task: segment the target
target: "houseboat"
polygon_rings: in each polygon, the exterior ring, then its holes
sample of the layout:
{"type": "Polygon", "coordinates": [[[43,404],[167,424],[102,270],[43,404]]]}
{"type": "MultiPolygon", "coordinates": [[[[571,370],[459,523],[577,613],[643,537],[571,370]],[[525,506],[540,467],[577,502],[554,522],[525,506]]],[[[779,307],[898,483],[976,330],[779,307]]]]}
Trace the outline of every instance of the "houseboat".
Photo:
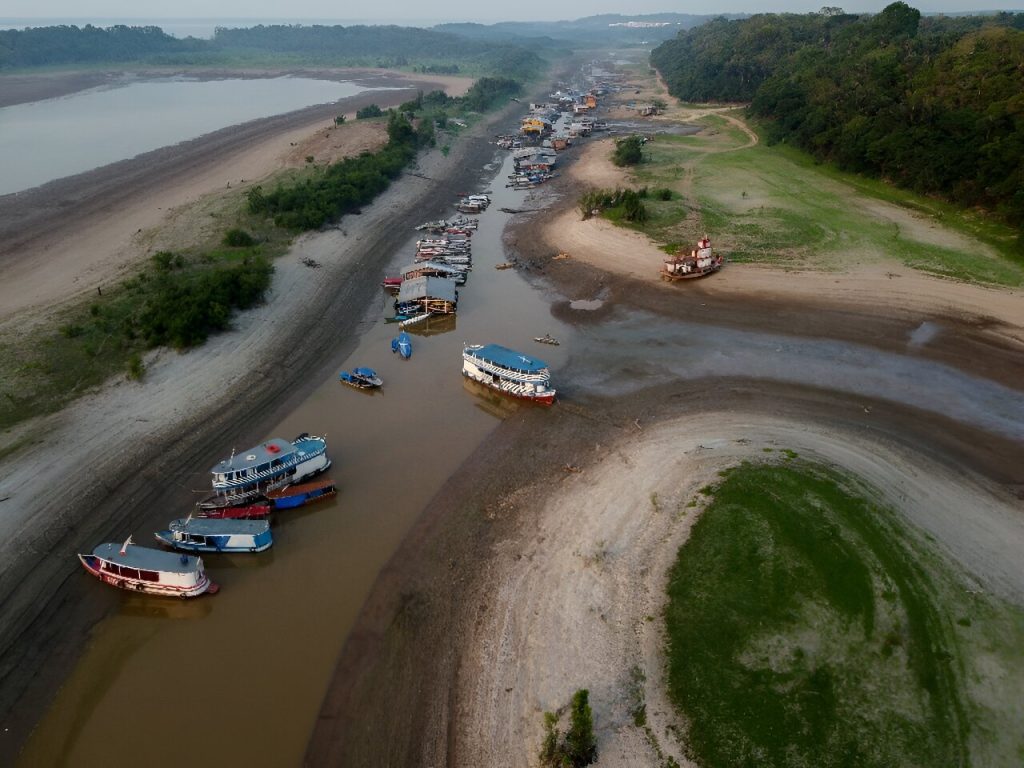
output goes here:
{"type": "Polygon", "coordinates": [[[134,545],[130,537],[124,544],[106,543],[97,546],[91,555],[78,555],[86,571],[106,583],[128,591],[184,598],[195,597],[204,593],[214,594],[220,588],[206,576],[201,558],[134,545]]]}
{"type": "Polygon", "coordinates": [[[466,345],[463,350],[463,375],[506,395],[550,406],[554,402],[556,391],[550,387],[550,372],[546,363],[540,360],[496,344],[482,345],[466,345]]]}
{"type": "Polygon", "coordinates": [[[719,270],[723,264],[723,256],[714,254],[709,238],[706,236],[698,242],[697,248],[691,250],[689,254],[680,253],[671,259],[665,261],[660,276],[663,281],[672,282],[679,280],[703,277],[719,270]]]}
{"type": "Polygon", "coordinates": [[[273,544],[269,521],[264,520],[211,519],[191,517],[172,521],[167,529],[155,533],[156,539],[162,544],[180,550],[206,552],[262,552],[273,544]]]}
{"type": "Polygon", "coordinates": [[[448,314],[456,311],[458,295],[454,281],[441,278],[424,276],[403,280],[395,305],[396,313],[411,316],[429,312],[437,314],[448,314]]]}
{"type": "Polygon", "coordinates": [[[325,470],[332,464],[326,453],[326,440],[322,437],[304,434],[291,441],[275,438],[221,461],[211,469],[213,494],[198,503],[201,509],[248,505],[264,497],[266,492],[291,484],[300,482],[325,470]]]}

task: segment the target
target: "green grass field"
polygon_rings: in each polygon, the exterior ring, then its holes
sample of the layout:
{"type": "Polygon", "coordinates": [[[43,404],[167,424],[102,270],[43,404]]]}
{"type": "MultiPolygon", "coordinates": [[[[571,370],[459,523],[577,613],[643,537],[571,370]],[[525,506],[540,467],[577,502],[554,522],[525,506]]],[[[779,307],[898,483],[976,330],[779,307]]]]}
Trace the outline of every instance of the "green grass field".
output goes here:
{"type": "Polygon", "coordinates": [[[725,473],[671,571],[667,618],[670,696],[689,722],[688,745],[702,767],[775,766],[826,768],[833,766],[1014,766],[1024,757],[1024,733],[1020,729],[1024,612],[969,590],[961,574],[940,557],[924,536],[907,528],[896,513],[871,501],[871,493],[823,466],[804,463],[790,453],[782,464],[744,464],[725,473]]]}
{"type": "Polygon", "coordinates": [[[718,115],[701,118],[705,130],[695,136],[657,136],[644,147],[644,162],[632,170],[635,186],[667,186],[682,194],[679,203],[654,210],[648,221],[634,226],[671,251],[680,245],[689,248],[705,231],[731,261],[763,263],[800,268],[835,270],[863,264],[896,262],[911,268],[966,281],[1007,286],[1024,286],[1024,255],[1015,249],[1016,231],[989,218],[825,166],[816,165],[807,155],[786,147],[770,147],[762,143],[747,148],[748,136],[718,115]]]}

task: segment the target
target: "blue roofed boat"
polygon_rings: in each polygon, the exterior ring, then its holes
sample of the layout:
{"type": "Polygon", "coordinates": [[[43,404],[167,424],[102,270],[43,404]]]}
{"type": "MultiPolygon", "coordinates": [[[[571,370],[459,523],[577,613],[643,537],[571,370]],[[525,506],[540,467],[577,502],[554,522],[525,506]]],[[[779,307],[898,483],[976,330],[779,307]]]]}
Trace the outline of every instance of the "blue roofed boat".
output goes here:
{"type": "Polygon", "coordinates": [[[550,372],[546,362],[496,344],[483,345],[466,345],[463,351],[463,375],[482,384],[509,396],[551,406],[557,392],[550,387],[550,372]]]}
{"type": "Polygon", "coordinates": [[[262,552],[273,544],[269,521],[265,520],[216,519],[204,518],[188,518],[171,521],[167,530],[155,532],[155,537],[161,543],[174,548],[189,551],[212,552],[262,552]]]}
{"type": "Polygon", "coordinates": [[[86,571],[103,582],[128,591],[184,598],[197,596],[206,593],[215,594],[220,588],[207,577],[201,558],[135,545],[130,538],[124,544],[106,543],[97,546],[91,555],[77,555],[86,571]]]}
{"type": "Polygon", "coordinates": [[[393,352],[398,352],[402,358],[407,359],[411,357],[412,349],[411,340],[407,332],[401,332],[393,339],[391,344],[393,352]]]}
{"type": "Polygon", "coordinates": [[[339,380],[356,388],[365,389],[378,388],[383,384],[382,380],[373,369],[364,367],[358,367],[350,371],[341,371],[339,374],[339,380]]]}
{"type": "Polygon", "coordinates": [[[255,501],[264,497],[267,492],[308,479],[330,467],[331,461],[326,453],[326,440],[322,437],[302,434],[293,441],[273,438],[242,453],[236,454],[220,462],[211,469],[213,493],[199,503],[200,509],[210,509],[251,504],[255,501]]]}

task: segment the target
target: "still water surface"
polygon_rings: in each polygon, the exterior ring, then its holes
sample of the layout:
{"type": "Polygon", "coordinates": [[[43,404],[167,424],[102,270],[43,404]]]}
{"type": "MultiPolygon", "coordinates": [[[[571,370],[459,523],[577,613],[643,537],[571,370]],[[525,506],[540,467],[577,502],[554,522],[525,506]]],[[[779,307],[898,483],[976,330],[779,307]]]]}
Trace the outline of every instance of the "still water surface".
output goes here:
{"type": "Polygon", "coordinates": [[[201,81],[180,77],[135,81],[127,79],[119,86],[92,89],[63,97],[0,108],[0,194],[15,192],[194,138],[222,128],[356,95],[367,89],[354,83],[292,77],[201,81]]]}

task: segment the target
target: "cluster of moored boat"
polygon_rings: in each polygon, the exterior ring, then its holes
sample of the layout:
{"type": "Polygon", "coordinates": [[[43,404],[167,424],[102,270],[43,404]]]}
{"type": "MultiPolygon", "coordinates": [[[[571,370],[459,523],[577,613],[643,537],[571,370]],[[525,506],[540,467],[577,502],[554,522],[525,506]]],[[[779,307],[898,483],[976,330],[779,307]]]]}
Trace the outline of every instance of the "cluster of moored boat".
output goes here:
{"type": "Polygon", "coordinates": [[[274,511],[298,507],[334,496],[337,488],[330,480],[311,480],[332,465],[327,455],[325,438],[304,434],[291,441],[274,438],[239,454],[233,453],[212,468],[212,492],[198,503],[194,511],[185,518],[171,521],[166,529],[155,532],[156,540],[170,549],[165,550],[137,545],[130,538],[120,545],[108,542],[97,546],[90,555],[80,554],[79,558],[87,572],[106,583],[129,591],[184,598],[218,592],[218,587],[207,575],[201,558],[196,553],[257,553],[268,549],[273,542],[269,518],[274,511]]]}
{"type": "MultiPolygon", "coordinates": [[[[78,557],[87,572],[106,583],[133,592],[186,598],[219,591],[206,572],[200,553],[262,552],[274,544],[269,517],[276,511],[301,506],[336,495],[334,482],[313,478],[330,467],[325,438],[304,434],[291,441],[275,438],[219,462],[211,470],[212,490],[187,517],[171,521],[166,529],[155,532],[155,537],[167,550],[137,545],[130,538],[122,544],[107,542],[78,557]]],[[[457,300],[456,285],[463,284],[471,267],[470,238],[479,220],[462,217],[428,223],[416,228],[431,235],[417,241],[415,262],[402,270],[402,277],[385,279],[384,288],[396,293],[396,318],[406,325],[436,314],[454,313],[457,300]]],[[[462,375],[507,396],[547,405],[553,404],[557,392],[550,385],[550,372],[546,362],[497,344],[466,344],[462,352],[462,375]]],[[[372,368],[358,367],[339,373],[339,381],[360,389],[380,388],[382,380],[372,368]]],[[[461,212],[483,212],[491,202],[487,195],[464,196],[456,206],[461,212]]],[[[410,359],[413,345],[404,329],[391,342],[393,352],[410,359]]],[[[548,334],[534,339],[540,343],[557,344],[548,334]]]]}

